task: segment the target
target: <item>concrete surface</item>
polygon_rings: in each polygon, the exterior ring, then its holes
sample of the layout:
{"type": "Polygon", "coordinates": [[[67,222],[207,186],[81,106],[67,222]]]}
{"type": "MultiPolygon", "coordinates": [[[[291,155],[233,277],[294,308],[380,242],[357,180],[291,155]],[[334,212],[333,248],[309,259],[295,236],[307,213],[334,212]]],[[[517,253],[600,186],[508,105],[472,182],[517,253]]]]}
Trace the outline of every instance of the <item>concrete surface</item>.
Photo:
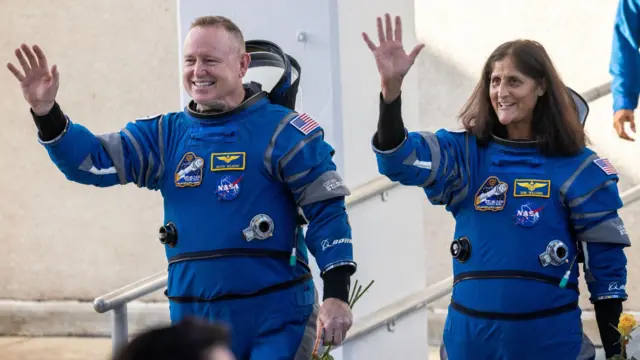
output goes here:
{"type": "MultiPolygon", "coordinates": [[[[2,360],[40,360],[44,359],[51,360],[108,360],[111,352],[111,341],[107,338],[75,338],[53,337],[38,338],[28,337],[0,337],[0,352],[2,360]]],[[[439,359],[438,347],[430,347],[428,360],[434,360],[439,359]]]]}
{"type": "Polygon", "coordinates": [[[53,360],[109,360],[111,349],[111,343],[110,339],[104,338],[60,338],[54,337],[48,338],[10,337],[2,337],[0,340],[0,351],[3,360],[40,360],[44,359],[53,360]]]}

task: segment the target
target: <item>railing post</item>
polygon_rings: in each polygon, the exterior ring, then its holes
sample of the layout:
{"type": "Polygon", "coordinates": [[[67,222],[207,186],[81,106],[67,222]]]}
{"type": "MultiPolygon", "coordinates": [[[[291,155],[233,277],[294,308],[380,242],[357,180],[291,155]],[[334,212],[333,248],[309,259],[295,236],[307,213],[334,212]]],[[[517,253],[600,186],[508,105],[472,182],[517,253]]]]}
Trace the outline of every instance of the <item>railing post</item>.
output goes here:
{"type": "Polygon", "coordinates": [[[127,304],[125,303],[114,308],[111,315],[112,323],[112,353],[115,354],[119,352],[128,342],[128,329],[127,308],[127,304]]]}

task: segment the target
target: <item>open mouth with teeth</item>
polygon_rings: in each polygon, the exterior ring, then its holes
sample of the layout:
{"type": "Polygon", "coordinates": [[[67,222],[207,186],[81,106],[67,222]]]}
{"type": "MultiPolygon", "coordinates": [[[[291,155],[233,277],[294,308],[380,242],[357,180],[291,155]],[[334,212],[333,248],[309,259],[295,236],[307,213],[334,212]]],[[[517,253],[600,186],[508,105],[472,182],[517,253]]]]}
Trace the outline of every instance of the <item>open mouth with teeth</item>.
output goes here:
{"type": "Polygon", "coordinates": [[[516,104],[513,102],[500,102],[499,104],[499,108],[502,110],[504,110],[512,108],[516,104]]]}
{"type": "Polygon", "coordinates": [[[215,85],[215,81],[192,81],[192,85],[197,88],[206,88],[211,87],[215,85]]]}

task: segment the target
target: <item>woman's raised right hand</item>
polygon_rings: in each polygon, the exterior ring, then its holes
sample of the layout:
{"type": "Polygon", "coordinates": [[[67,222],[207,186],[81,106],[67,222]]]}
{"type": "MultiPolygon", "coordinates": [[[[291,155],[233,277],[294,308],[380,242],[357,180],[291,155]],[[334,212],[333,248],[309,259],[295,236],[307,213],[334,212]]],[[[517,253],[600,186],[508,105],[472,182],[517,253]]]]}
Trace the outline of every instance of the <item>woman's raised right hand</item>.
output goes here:
{"type": "Polygon", "coordinates": [[[365,42],[374,55],[378,71],[381,77],[382,92],[384,100],[389,102],[393,100],[400,94],[401,86],[404,77],[414,63],[417,56],[424,47],[424,44],[417,44],[408,55],[404,50],[402,42],[402,25],[400,16],[395,16],[395,32],[393,28],[391,18],[389,14],[385,14],[385,26],[383,29],[382,19],[378,16],[377,21],[378,40],[381,43],[377,46],[373,43],[367,34],[363,32],[362,35],[365,42]]]}

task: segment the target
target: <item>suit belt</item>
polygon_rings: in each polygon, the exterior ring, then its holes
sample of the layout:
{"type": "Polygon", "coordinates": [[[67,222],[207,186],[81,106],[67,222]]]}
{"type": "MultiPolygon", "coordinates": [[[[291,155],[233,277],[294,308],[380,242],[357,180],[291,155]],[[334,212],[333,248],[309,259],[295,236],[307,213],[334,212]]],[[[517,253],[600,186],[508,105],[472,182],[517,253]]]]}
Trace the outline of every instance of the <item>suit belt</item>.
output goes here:
{"type": "MultiPolygon", "coordinates": [[[[465,307],[452,299],[451,302],[451,307],[460,312],[469,316],[492,320],[533,320],[556,315],[575,310],[579,308],[579,302],[575,301],[570,303],[547,309],[529,312],[516,313],[479,311],[465,307]]],[[[534,272],[517,270],[493,270],[491,271],[475,271],[460,273],[454,276],[454,286],[460,282],[466,280],[495,279],[527,279],[539,281],[559,286],[562,279],[555,277],[534,272]]],[[[568,283],[566,288],[580,293],[576,283],[568,283]]]]}
{"type": "MultiPolygon", "coordinates": [[[[182,303],[217,302],[215,301],[243,299],[265,295],[270,293],[287,289],[303,283],[313,278],[309,267],[301,256],[297,254],[297,263],[301,264],[307,271],[307,274],[303,275],[298,278],[274,284],[250,293],[234,294],[223,294],[210,298],[186,296],[169,296],[166,289],[164,293],[170,301],[182,303]]],[[[290,252],[265,249],[224,249],[209,251],[193,252],[180,254],[169,258],[169,265],[184,261],[195,260],[202,260],[233,256],[269,257],[274,258],[289,260],[290,252]]]]}

